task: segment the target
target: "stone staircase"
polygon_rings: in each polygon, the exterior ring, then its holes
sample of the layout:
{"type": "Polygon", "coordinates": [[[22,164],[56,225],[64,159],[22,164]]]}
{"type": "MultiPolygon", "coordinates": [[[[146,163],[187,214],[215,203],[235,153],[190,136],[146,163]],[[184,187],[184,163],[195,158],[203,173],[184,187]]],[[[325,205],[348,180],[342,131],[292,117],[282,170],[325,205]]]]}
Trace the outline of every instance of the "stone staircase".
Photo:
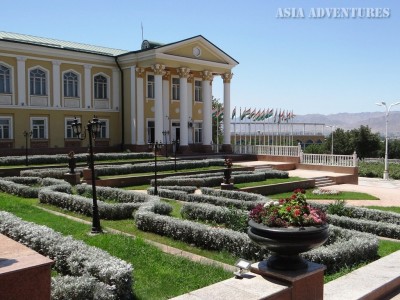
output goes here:
{"type": "Polygon", "coordinates": [[[313,178],[315,181],[315,187],[318,188],[327,186],[336,185],[335,181],[334,181],[330,178],[326,176],[321,176],[323,177],[317,177],[313,178]]]}
{"type": "Polygon", "coordinates": [[[255,171],[260,170],[262,171],[267,170],[271,170],[275,168],[271,165],[269,164],[265,164],[263,165],[258,165],[254,166],[254,169],[255,171]]]}

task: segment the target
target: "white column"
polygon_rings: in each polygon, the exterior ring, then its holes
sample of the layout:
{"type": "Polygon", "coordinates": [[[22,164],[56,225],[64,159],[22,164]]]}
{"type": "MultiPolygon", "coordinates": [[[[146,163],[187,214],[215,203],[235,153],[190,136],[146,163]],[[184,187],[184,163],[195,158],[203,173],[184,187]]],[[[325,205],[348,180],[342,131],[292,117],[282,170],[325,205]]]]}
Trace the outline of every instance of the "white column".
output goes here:
{"type": "Polygon", "coordinates": [[[130,89],[131,87],[130,94],[130,101],[129,101],[131,106],[130,109],[130,119],[129,117],[130,123],[131,135],[131,139],[128,143],[135,144],[136,144],[136,96],[136,70],[135,66],[131,66],[133,67],[130,67],[130,89]]]}
{"type": "Polygon", "coordinates": [[[187,82],[187,78],[189,77],[190,73],[190,69],[185,67],[182,67],[177,69],[178,74],[180,77],[179,85],[180,97],[180,145],[183,146],[188,146],[188,115],[187,82]]]}
{"type": "Polygon", "coordinates": [[[203,145],[210,146],[212,141],[212,110],[211,81],[214,77],[210,71],[202,71],[202,82],[203,104],[203,145]]]}
{"type": "Polygon", "coordinates": [[[137,141],[137,145],[144,145],[144,99],[143,80],[143,76],[145,75],[144,71],[145,72],[144,68],[136,68],[137,75],[136,80],[136,117],[137,141]]]}
{"type": "Polygon", "coordinates": [[[91,81],[92,83],[91,76],[91,70],[92,66],[87,64],[85,64],[84,67],[84,96],[85,94],[84,103],[84,108],[90,108],[93,106],[91,105],[92,99],[92,91],[91,87],[92,87],[91,81]]]}
{"type": "Polygon", "coordinates": [[[61,89],[60,80],[61,82],[60,73],[60,66],[61,62],[59,61],[52,61],[52,69],[53,77],[52,75],[53,83],[53,107],[61,107],[61,89]]]}
{"type": "Polygon", "coordinates": [[[232,78],[233,74],[231,73],[225,73],[221,75],[224,85],[224,97],[223,101],[224,105],[224,135],[223,144],[231,144],[231,136],[230,129],[231,125],[230,108],[230,82],[232,78]]]}
{"type": "Polygon", "coordinates": [[[155,142],[161,142],[162,144],[163,138],[162,132],[163,130],[163,119],[162,98],[163,94],[162,93],[162,77],[165,73],[165,65],[159,64],[153,64],[152,68],[154,72],[154,77],[155,93],[154,103],[155,135],[155,142]]]}
{"type": "MultiPolygon", "coordinates": [[[[189,120],[192,124],[192,126],[193,126],[193,114],[192,116],[193,106],[193,79],[192,74],[190,75],[188,79],[187,92],[187,100],[188,106],[187,104],[188,118],[189,120]]],[[[188,130],[188,143],[191,144],[193,143],[193,127],[191,127],[189,127],[188,130]]]]}
{"type": "Polygon", "coordinates": [[[110,103],[111,107],[110,108],[115,110],[119,110],[120,108],[120,72],[118,68],[114,68],[113,70],[112,77],[113,94],[112,103],[110,103]]]}
{"type": "Polygon", "coordinates": [[[17,56],[17,71],[18,89],[17,87],[18,93],[18,105],[22,106],[26,105],[26,74],[25,65],[26,57],[21,56],[17,56]]]}
{"type": "MultiPolygon", "coordinates": [[[[170,72],[166,71],[163,77],[162,87],[162,91],[163,97],[162,96],[163,106],[163,130],[169,131],[170,130],[169,117],[170,116],[169,107],[169,80],[170,72]]],[[[166,140],[170,142],[168,138],[166,140]]]]}

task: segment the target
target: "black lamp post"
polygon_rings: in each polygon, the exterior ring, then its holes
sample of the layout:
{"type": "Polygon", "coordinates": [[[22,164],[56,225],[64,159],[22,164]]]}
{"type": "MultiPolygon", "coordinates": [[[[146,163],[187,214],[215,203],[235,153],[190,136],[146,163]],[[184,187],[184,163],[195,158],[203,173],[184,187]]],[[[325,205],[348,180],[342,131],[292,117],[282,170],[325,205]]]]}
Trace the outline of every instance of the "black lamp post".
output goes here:
{"type": "Polygon", "coordinates": [[[88,133],[89,141],[89,149],[90,155],[89,168],[91,169],[92,189],[92,197],[93,201],[92,210],[92,228],[91,232],[96,234],[97,233],[101,233],[102,231],[100,223],[100,220],[97,203],[96,186],[96,182],[94,164],[93,145],[93,141],[99,133],[101,129],[101,124],[95,115],[92,120],[88,122],[84,130],[83,135],[81,138],[82,130],[82,124],[75,118],[72,124],[72,128],[74,133],[80,140],[84,140],[86,137],[86,132],[88,133]]]}
{"type": "Polygon", "coordinates": [[[173,146],[174,158],[174,169],[175,173],[177,171],[176,166],[176,156],[179,146],[179,139],[175,141],[174,139],[172,142],[173,146]]]}
{"type": "Polygon", "coordinates": [[[26,131],[26,129],[23,133],[23,134],[25,138],[25,152],[26,160],[25,158],[26,164],[27,167],[28,165],[28,137],[30,138],[32,135],[33,134],[32,131],[26,131]]]}
{"type": "Polygon", "coordinates": [[[168,130],[164,130],[163,132],[162,130],[163,137],[164,135],[165,152],[165,157],[168,158],[167,142],[167,136],[169,133],[169,131],[168,130]]]}
{"type": "Polygon", "coordinates": [[[153,150],[154,148],[154,175],[155,173],[154,180],[154,195],[158,195],[157,184],[157,152],[160,146],[162,145],[161,142],[157,142],[157,141],[154,143],[150,143],[149,145],[153,150]]]}

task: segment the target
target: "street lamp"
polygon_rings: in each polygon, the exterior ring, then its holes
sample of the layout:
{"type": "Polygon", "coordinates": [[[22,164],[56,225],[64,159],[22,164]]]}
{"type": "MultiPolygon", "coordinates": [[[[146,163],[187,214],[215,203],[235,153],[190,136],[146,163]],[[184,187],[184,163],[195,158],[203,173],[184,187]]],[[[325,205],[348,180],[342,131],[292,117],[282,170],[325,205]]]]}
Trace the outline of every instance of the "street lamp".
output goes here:
{"type": "Polygon", "coordinates": [[[165,152],[165,157],[168,158],[167,142],[167,136],[169,133],[169,131],[168,130],[164,130],[163,132],[162,130],[163,137],[164,135],[165,152]]]}
{"type": "Polygon", "coordinates": [[[158,195],[157,184],[157,152],[160,146],[162,145],[161,142],[157,142],[157,141],[154,143],[149,143],[149,145],[153,150],[154,148],[154,174],[155,172],[154,181],[154,195],[158,195]]]}
{"type": "Polygon", "coordinates": [[[28,137],[30,138],[32,135],[33,134],[32,131],[26,131],[26,129],[23,133],[23,134],[25,138],[25,152],[26,160],[25,158],[26,164],[27,167],[28,165],[28,137]]]}
{"type": "Polygon", "coordinates": [[[172,142],[173,146],[174,158],[174,169],[175,173],[177,171],[176,166],[176,155],[178,150],[179,144],[179,142],[180,144],[179,139],[175,141],[174,139],[172,142]]]}
{"type": "Polygon", "coordinates": [[[80,140],[84,140],[86,137],[86,132],[88,133],[90,158],[89,161],[89,167],[91,170],[92,192],[92,197],[93,201],[92,208],[92,228],[91,232],[95,234],[103,232],[102,231],[100,223],[100,219],[98,210],[96,188],[96,182],[94,164],[93,145],[93,141],[100,132],[101,128],[101,124],[95,115],[92,120],[89,120],[85,128],[83,133],[82,130],[82,124],[75,118],[71,125],[74,133],[80,140]]]}
{"type": "Polygon", "coordinates": [[[332,138],[331,143],[331,155],[333,155],[333,140],[334,136],[333,136],[335,125],[327,125],[325,126],[331,128],[331,137],[332,135],[331,140],[332,138]]]}
{"type": "Polygon", "coordinates": [[[388,107],[386,103],[387,102],[380,102],[375,104],[379,106],[384,106],[386,111],[385,116],[385,163],[383,177],[383,179],[387,180],[389,179],[388,164],[388,119],[391,107],[400,104],[400,102],[393,103],[388,107]]]}

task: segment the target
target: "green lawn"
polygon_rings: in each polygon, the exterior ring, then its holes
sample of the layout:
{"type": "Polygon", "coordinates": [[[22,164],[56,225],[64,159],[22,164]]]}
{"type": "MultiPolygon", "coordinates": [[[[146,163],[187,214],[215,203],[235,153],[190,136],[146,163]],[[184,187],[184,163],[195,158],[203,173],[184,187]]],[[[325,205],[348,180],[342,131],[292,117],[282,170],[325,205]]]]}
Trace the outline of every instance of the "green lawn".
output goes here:
{"type": "MultiPolygon", "coordinates": [[[[39,204],[37,199],[26,199],[6,194],[0,192],[0,209],[10,212],[28,221],[47,226],[66,235],[71,235],[75,238],[108,251],[110,254],[129,262],[134,266],[134,289],[136,299],[164,299],[179,295],[222,280],[233,277],[231,273],[215,267],[201,265],[182,258],[163,253],[158,249],[144,242],[144,239],[148,239],[222,262],[233,265],[237,258],[225,252],[208,251],[193,247],[182,242],[174,240],[151,233],[143,232],[137,229],[132,219],[115,221],[100,220],[103,228],[112,228],[138,236],[134,239],[122,235],[107,233],[95,236],[88,235],[91,226],[83,224],[41,210],[39,206],[90,221],[91,218],[57,208],[53,206],[39,204]]],[[[381,240],[379,248],[379,255],[384,256],[400,249],[400,242],[381,240]]],[[[356,269],[345,268],[339,272],[325,277],[325,283],[356,269]]],[[[180,205],[177,201],[162,199],[174,207],[172,215],[180,218],[180,205]]]]}
{"type": "Polygon", "coordinates": [[[253,187],[256,186],[269,185],[282,183],[289,182],[304,180],[304,178],[296,177],[291,177],[287,178],[280,178],[268,179],[261,181],[252,182],[246,183],[242,183],[234,184],[234,187],[237,188],[253,187]]]}
{"type": "Polygon", "coordinates": [[[380,210],[385,211],[389,211],[393,212],[398,213],[400,214],[400,207],[398,206],[385,207],[377,206],[367,206],[367,208],[380,210]]]}
{"type": "MultiPolygon", "coordinates": [[[[89,245],[96,246],[105,250],[112,255],[120,258],[132,264],[134,268],[134,285],[135,299],[165,299],[176,296],[225,279],[232,277],[232,273],[228,272],[216,267],[199,264],[186,259],[161,252],[159,249],[144,242],[142,238],[132,238],[122,235],[107,233],[94,236],[88,234],[91,226],[73,221],[63,217],[57,216],[42,210],[36,207],[38,199],[25,199],[0,193],[0,209],[10,212],[28,221],[47,226],[65,235],[70,235],[77,239],[82,240],[89,245]]],[[[129,220],[124,227],[133,227],[133,220],[129,220]]],[[[109,222],[102,222],[102,226],[107,226],[109,222]]]]}

